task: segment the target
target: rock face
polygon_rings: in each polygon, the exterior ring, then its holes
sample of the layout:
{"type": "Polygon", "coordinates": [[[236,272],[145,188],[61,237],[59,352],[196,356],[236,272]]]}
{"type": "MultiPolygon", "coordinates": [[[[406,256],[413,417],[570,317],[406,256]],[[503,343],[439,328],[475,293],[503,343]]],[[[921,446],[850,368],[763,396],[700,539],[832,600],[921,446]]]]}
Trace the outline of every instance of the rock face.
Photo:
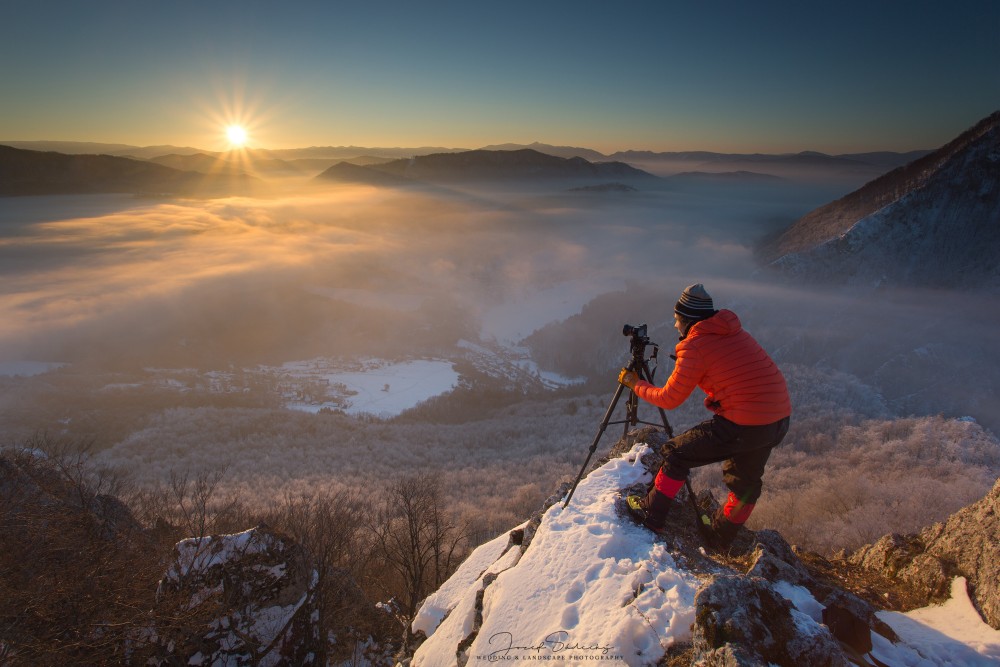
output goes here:
{"type": "Polygon", "coordinates": [[[904,536],[896,534],[885,536],[874,544],[862,548],[850,556],[850,562],[875,571],[880,571],[911,584],[923,593],[927,601],[941,601],[948,597],[951,581],[956,576],[964,576],[968,580],[970,598],[986,622],[994,628],[1000,629],[1000,528],[1000,479],[984,498],[954,514],[947,522],[935,524],[914,535],[904,536]]]}
{"type": "Polygon", "coordinates": [[[324,644],[318,632],[316,589],[318,575],[302,547],[262,525],[239,534],[186,539],[177,544],[174,561],[159,585],[158,596],[180,595],[190,600],[189,610],[205,614],[205,631],[197,636],[172,636],[168,630],[156,629],[161,650],[157,658],[171,664],[277,665],[281,664],[318,665],[326,663],[324,644]]]}

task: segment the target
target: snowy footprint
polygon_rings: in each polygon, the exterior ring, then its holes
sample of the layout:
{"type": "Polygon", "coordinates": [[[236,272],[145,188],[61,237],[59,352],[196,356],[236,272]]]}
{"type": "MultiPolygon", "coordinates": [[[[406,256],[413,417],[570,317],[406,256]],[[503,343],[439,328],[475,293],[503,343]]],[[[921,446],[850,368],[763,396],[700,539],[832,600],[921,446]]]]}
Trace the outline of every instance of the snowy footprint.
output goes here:
{"type": "Polygon", "coordinates": [[[566,593],[565,601],[571,604],[577,602],[582,597],[585,590],[584,582],[580,581],[575,581],[566,593]]]}
{"type": "Polygon", "coordinates": [[[561,629],[568,630],[574,629],[579,624],[579,614],[576,605],[570,605],[564,609],[561,618],[561,629]]]}

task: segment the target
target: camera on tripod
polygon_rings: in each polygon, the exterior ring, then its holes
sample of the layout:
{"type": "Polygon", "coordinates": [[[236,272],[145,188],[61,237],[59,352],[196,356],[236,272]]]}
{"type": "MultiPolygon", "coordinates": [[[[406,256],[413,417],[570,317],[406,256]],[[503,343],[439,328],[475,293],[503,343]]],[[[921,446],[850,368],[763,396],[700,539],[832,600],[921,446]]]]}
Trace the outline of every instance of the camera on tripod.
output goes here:
{"type": "MultiPolygon", "coordinates": [[[[622,330],[623,335],[631,337],[630,342],[631,359],[622,371],[622,376],[629,372],[639,379],[653,384],[655,369],[650,368],[649,361],[656,362],[659,347],[647,337],[648,330],[647,323],[636,326],[625,324],[622,330]],[[653,350],[649,358],[645,356],[647,346],[652,346],[653,350]]],[[[619,383],[615,394],[600,426],[596,436],[590,447],[588,455],[575,481],[567,494],[563,507],[567,507],[597,447],[599,441],[609,424],[624,424],[623,437],[627,436],[630,428],[640,423],[656,426],[654,423],[640,420],[638,416],[638,396],[631,390],[626,403],[626,415],[624,420],[612,422],[611,418],[618,402],[625,388],[624,384],[619,383]]],[[[662,408],[658,408],[664,430],[669,438],[673,438],[673,431],[662,408]]]]}
{"type": "Polygon", "coordinates": [[[631,336],[635,338],[646,338],[647,334],[647,324],[643,324],[638,326],[633,326],[629,324],[624,324],[622,332],[624,336],[631,336]]]}

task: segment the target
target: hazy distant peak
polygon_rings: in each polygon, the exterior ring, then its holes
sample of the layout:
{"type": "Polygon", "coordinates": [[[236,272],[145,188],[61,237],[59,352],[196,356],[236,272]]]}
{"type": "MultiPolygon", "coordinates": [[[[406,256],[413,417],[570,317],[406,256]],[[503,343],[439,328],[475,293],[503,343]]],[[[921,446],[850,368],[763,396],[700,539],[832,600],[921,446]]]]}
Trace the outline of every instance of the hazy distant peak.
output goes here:
{"type": "Polygon", "coordinates": [[[535,141],[528,145],[509,143],[486,146],[479,150],[498,151],[512,151],[524,149],[529,149],[557,157],[568,158],[579,157],[592,162],[608,160],[607,156],[595,150],[587,148],[567,146],[556,146],[535,141]]]}
{"type": "Polygon", "coordinates": [[[318,177],[323,179],[385,184],[385,180],[374,174],[381,173],[412,182],[507,181],[541,181],[553,179],[574,179],[587,186],[598,180],[602,182],[611,177],[617,180],[626,179],[656,180],[655,176],[620,162],[591,162],[578,156],[563,158],[527,148],[512,150],[496,150],[480,149],[455,153],[437,153],[396,160],[382,164],[341,166],[336,164],[318,177]]]}

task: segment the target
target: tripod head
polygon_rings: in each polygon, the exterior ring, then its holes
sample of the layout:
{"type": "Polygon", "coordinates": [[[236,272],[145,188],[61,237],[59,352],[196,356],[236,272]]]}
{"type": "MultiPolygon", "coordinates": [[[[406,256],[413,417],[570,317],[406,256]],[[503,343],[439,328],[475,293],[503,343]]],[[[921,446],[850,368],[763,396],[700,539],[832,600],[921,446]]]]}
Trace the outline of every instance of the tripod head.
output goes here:
{"type": "Polygon", "coordinates": [[[658,350],[658,345],[652,342],[647,335],[648,328],[646,323],[636,326],[625,324],[622,331],[623,335],[631,337],[630,344],[630,352],[632,357],[631,368],[640,368],[645,360],[645,350],[647,346],[652,345],[654,349],[653,354],[651,358],[656,358],[658,350]]]}

